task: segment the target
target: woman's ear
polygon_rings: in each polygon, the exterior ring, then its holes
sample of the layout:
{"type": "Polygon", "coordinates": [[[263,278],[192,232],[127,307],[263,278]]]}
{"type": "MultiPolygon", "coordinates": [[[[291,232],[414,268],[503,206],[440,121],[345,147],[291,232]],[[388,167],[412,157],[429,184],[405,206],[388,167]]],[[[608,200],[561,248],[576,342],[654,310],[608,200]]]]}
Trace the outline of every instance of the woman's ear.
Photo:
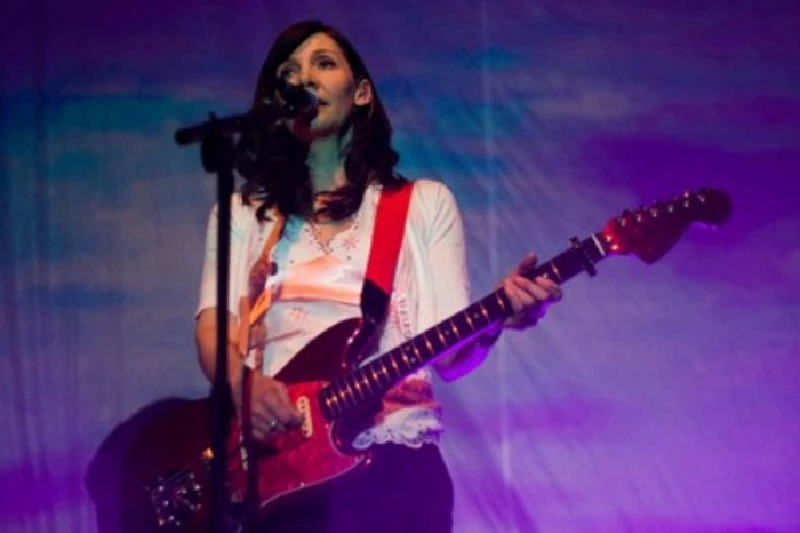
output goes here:
{"type": "Polygon", "coordinates": [[[354,104],[357,106],[363,106],[371,104],[373,99],[373,93],[371,83],[366,79],[361,79],[357,84],[354,96],[354,104]]]}

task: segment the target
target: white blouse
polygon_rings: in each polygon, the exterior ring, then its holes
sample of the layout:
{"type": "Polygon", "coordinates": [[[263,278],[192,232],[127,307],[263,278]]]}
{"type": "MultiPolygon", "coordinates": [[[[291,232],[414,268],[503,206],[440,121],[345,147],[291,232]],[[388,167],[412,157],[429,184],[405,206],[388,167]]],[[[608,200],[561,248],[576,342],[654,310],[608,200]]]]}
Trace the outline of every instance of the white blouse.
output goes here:
{"type": "MultiPolygon", "coordinates": [[[[374,224],[380,186],[370,186],[351,226],[324,243],[317,239],[313,225],[297,217],[288,218],[283,236],[274,247],[271,260],[277,265],[277,273],[267,279],[266,289],[272,291],[272,305],[264,317],[267,337],[263,362],[246,361],[252,367],[261,366],[265,375],[275,375],[313,338],[337,322],[360,315],[359,303],[374,224]]],[[[433,180],[418,180],[415,184],[395,278],[389,314],[379,345],[380,355],[468,305],[469,289],[465,260],[463,225],[454,197],[446,186],[433,180]]],[[[383,409],[374,426],[357,436],[353,446],[363,449],[373,444],[391,442],[416,447],[426,443],[438,443],[442,429],[440,405],[433,399],[430,368],[424,368],[407,378],[386,395],[383,409]]],[[[259,256],[272,227],[272,222],[258,223],[254,207],[243,205],[239,194],[232,197],[229,311],[238,318],[238,300],[247,293],[249,268],[259,256]]],[[[215,207],[210,216],[198,311],[216,306],[216,256],[217,212],[215,207]]]]}

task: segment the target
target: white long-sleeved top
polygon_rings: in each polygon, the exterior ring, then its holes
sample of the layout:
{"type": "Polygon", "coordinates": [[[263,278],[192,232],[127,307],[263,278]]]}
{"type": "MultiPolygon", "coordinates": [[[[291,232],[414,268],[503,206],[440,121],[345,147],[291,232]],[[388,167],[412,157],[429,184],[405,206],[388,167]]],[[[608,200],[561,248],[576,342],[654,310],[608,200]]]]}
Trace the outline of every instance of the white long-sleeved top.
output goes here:
{"type": "MultiPolygon", "coordinates": [[[[264,317],[267,335],[263,361],[246,361],[252,367],[260,366],[266,375],[275,375],[312,339],[329,327],[345,319],[360,316],[359,300],[368,257],[381,186],[373,185],[366,190],[364,199],[349,228],[338,234],[329,243],[322,243],[316,238],[313,225],[297,217],[288,218],[283,236],[273,248],[271,260],[277,265],[277,273],[266,281],[266,290],[272,291],[272,304],[264,317]]],[[[450,190],[440,182],[424,179],[415,182],[395,278],[389,316],[379,346],[379,353],[384,353],[465,307],[469,302],[469,283],[466,267],[463,223],[455,200],[450,190]]],[[[438,442],[442,429],[440,405],[433,399],[430,368],[425,368],[410,376],[386,396],[383,411],[373,427],[359,434],[353,445],[362,449],[376,443],[392,442],[412,446],[438,442]]],[[[272,222],[257,222],[254,206],[244,205],[239,194],[232,196],[229,311],[238,318],[240,298],[248,293],[248,271],[261,253],[272,226],[272,222]]],[[[198,311],[216,306],[216,260],[217,211],[215,207],[209,220],[198,311]]]]}

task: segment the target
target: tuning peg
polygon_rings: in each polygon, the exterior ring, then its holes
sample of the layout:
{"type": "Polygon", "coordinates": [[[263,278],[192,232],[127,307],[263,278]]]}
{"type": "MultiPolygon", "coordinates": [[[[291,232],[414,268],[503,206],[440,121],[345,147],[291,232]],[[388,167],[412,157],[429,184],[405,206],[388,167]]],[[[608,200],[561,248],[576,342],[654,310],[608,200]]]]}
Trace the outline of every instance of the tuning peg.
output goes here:
{"type": "Polygon", "coordinates": [[[656,218],[660,216],[661,212],[664,207],[662,201],[661,203],[660,201],[655,203],[648,209],[648,213],[649,213],[651,217],[656,218]]]}

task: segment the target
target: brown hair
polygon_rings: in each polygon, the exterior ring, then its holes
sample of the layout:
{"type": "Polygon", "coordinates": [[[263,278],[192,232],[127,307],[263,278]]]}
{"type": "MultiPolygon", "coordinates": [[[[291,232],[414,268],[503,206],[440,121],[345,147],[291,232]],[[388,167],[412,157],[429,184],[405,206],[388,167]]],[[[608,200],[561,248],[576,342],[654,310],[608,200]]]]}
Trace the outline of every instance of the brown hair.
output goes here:
{"type": "MultiPolygon", "coordinates": [[[[345,153],[344,169],[347,180],[346,185],[334,193],[324,207],[318,212],[337,220],[351,215],[360,207],[366,187],[373,182],[381,183],[385,187],[394,188],[406,180],[394,170],[400,158],[391,145],[392,127],[365,64],[350,41],[340,31],[319,21],[312,20],[295,23],[281,32],[270,49],[259,73],[252,106],[257,109],[275,101],[276,91],[277,69],[305,40],[317,33],[324,33],[334,39],[341,48],[357,83],[365,79],[373,86],[373,97],[370,105],[354,107],[348,126],[352,129],[352,138],[343,149],[345,153]]],[[[306,161],[309,147],[293,136],[286,127],[281,125],[243,135],[238,144],[237,171],[245,180],[241,190],[244,201],[249,204],[252,198],[258,198],[262,203],[257,212],[259,218],[264,220],[266,211],[274,206],[284,216],[296,215],[307,216],[313,214],[313,189],[306,161]]]]}

